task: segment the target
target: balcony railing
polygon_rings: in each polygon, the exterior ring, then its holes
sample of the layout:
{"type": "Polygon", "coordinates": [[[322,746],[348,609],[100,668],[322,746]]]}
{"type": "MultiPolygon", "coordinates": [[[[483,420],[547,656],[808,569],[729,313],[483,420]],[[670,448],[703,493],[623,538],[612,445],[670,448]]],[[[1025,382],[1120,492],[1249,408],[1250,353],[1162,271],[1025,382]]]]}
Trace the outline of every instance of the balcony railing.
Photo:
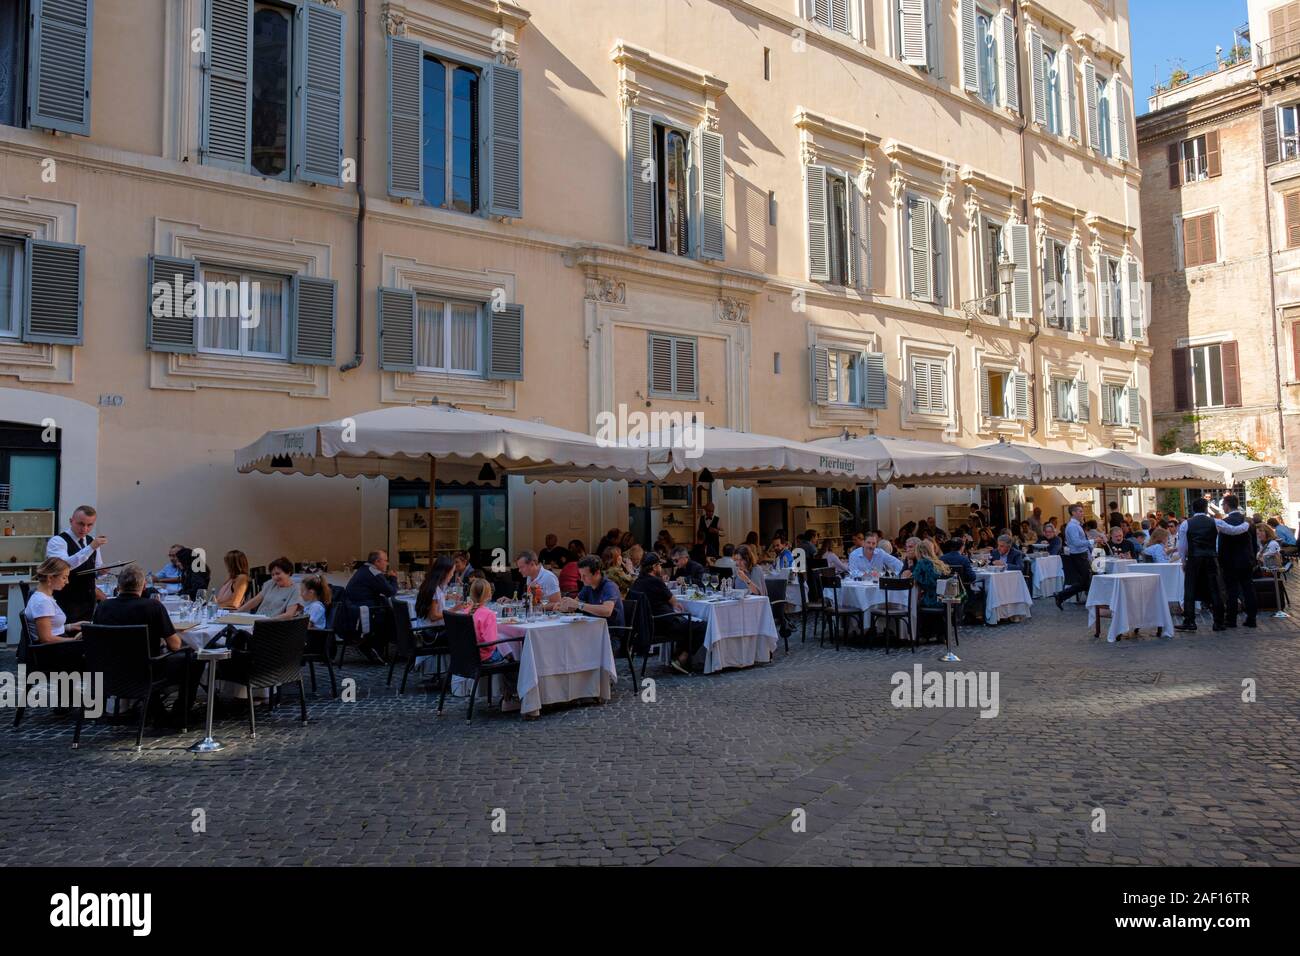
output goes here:
{"type": "Polygon", "coordinates": [[[1256,44],[1257,64],[1259,68],[1266,68],[1300,56],[1300,28],[1294,28],[1270,37],[1256,44]]]}

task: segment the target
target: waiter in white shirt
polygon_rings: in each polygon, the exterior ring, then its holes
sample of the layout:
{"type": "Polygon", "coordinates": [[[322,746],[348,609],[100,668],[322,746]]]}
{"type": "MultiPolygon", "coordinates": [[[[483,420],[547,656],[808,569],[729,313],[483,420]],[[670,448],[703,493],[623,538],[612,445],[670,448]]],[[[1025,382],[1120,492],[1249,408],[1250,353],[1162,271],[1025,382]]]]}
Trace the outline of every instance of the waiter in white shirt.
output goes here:
{"type": "Polygon", "coordinates": [[[97,601],[106,597],[96,586],[96,570],[103,565],[101,549],[107,542],[106,536],[93,534],[97,513],[91,505],[81,505],[72,514],[68,528],[48,540],[45,554],[46,558],[56,557],[67,561],[71,568],[68,584],[53,596],[71,622],[91,621],[97,601]]]}

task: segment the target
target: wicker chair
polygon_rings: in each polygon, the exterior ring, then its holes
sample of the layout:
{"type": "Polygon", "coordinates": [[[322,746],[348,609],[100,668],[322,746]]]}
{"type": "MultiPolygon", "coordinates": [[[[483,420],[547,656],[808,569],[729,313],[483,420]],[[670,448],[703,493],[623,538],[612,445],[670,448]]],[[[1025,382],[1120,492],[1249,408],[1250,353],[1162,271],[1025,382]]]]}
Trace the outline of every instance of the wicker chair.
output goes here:
{"type": "MultiPolygon", "coordinates": [[[[466,717],[467,723],[472,720],[480,679],[485,676],[489,677],[487,705],[491,705],[491,677],[496,674],[518,673],[520,662],[510,659],[497,663],[487,663],[481,659],[480,648],[507,643],[518,643],[520,638],[502,639],[482,646],[478,643],[472,617],[467,614],[450,612],[444,615],[446,640],[450,661],[449,668],[451,676],[458,676],[473,682],[466,717]]],[[[442,716],[449,679],[444,684],[440,695],[437,714],[442,716]]]]}
{"type": "Polygon", "coordinates": [[[301,616],[293,619],[257,621],[250,639],[242,642],[243,648],[233,648],[232,658],[218,663],[216,678],[243,685],[248,695],[250,736],[256,739],[255,706],[254,690],[272,688],[271,711],[275,705],[275,689],[282,685],[297,683],[300,693],[301,721],[306,724],[308,717],[302,668],[308,628],[308,618],[301,616]]]}
{"type": "MultiPolygon", "coordinates": [[[[102,674],[104,696],[140,700],[140,719],[137,732],[136,749],[140,751],[149,707],[155,696],[170,686],[177,686],[181,692],[182,734],[187,731],[190,667],[184,667],[180,681],[163,673],[161,663],[169,654],[156,655],[157,645],[150,637],[146,625],[115,626],[84,624],[81,629],[86,669],[92,673],[102,674]]],[[[85,712],[79,708],[74,729],[73,748],[78,749],[85,712]]],[[[193,649],[186,647],[176,653],[184,655],[187,665],[193,660],[193,649]]]]}
{"type": "MultiPolygon", "coordinates": [[[[80,641],[66,641],[41,645],[37,638],[35,625],[27,616],[25,610],[20,612],[21,635],[16,651],[16,663],[25,665],[28,674],[39,673],[45,674],[61,672],[85,672],[84,644],[80,641]]],[[[18,727],[25,713],[25,695],[19,693],[15,702],[14,729],[18,727]]]]}
{"type": "Polygon", "coordinates": [[[431,655],[439,658],[448,654],[447,644],[438,632],[446,629],[429,626],[414,627],[407,604],[395,598],[388,598],[392,619],[396,650],[391,656],[387,682],[390,687],[398,657],[404,658],[406,662],[398,694],[404,694],[408,678],[417,657],[431,655]]]}

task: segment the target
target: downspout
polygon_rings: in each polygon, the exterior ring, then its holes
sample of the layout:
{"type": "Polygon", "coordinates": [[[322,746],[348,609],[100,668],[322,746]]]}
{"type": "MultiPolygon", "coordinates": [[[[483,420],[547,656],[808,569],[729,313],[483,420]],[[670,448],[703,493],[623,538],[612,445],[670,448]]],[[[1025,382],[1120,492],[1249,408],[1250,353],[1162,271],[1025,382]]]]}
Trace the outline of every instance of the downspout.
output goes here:
{"type": "Polygon", "coordinates": [[[364,265],[366,202],[364,166],[366,118],[365,81],[365,38],[367,26],[365,0],[358,0],[357,38],[356,99],[356,188],[358,200],[358,208],[355,229],[355,240],[356,252],[354,281],[355,351],[353,359],[338,368],[342,374],[360,367],[364,357],[363,332],[364,297],[364,265]]]}

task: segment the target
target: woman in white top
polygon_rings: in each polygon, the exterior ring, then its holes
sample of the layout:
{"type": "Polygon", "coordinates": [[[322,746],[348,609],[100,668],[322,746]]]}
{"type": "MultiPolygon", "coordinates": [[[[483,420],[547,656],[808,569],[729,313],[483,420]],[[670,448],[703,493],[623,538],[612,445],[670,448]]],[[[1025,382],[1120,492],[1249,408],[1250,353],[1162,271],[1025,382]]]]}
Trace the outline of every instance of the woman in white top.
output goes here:
{"type": "Polygon", "coordinates": [[[59,558],[47,558],[36,571],[36,587],[32,590],[25,609],[28,620],[35,633],[36,642],[42,644],[57,643],[78,640],[68,635],[79,631],[81,622],[67,623],[65,613],[52,596],[69,582],[70,564],[59,558]]]}
{"type": "Polygon", "coordinates": [[[1260,548],[1258,558],[1260,565],[1266,568],[1277,568],[1281,562],[1281,546],[1273,529],[1267,523],[1261,522],[1256,527],[1258,540],[1260,548]]]}

